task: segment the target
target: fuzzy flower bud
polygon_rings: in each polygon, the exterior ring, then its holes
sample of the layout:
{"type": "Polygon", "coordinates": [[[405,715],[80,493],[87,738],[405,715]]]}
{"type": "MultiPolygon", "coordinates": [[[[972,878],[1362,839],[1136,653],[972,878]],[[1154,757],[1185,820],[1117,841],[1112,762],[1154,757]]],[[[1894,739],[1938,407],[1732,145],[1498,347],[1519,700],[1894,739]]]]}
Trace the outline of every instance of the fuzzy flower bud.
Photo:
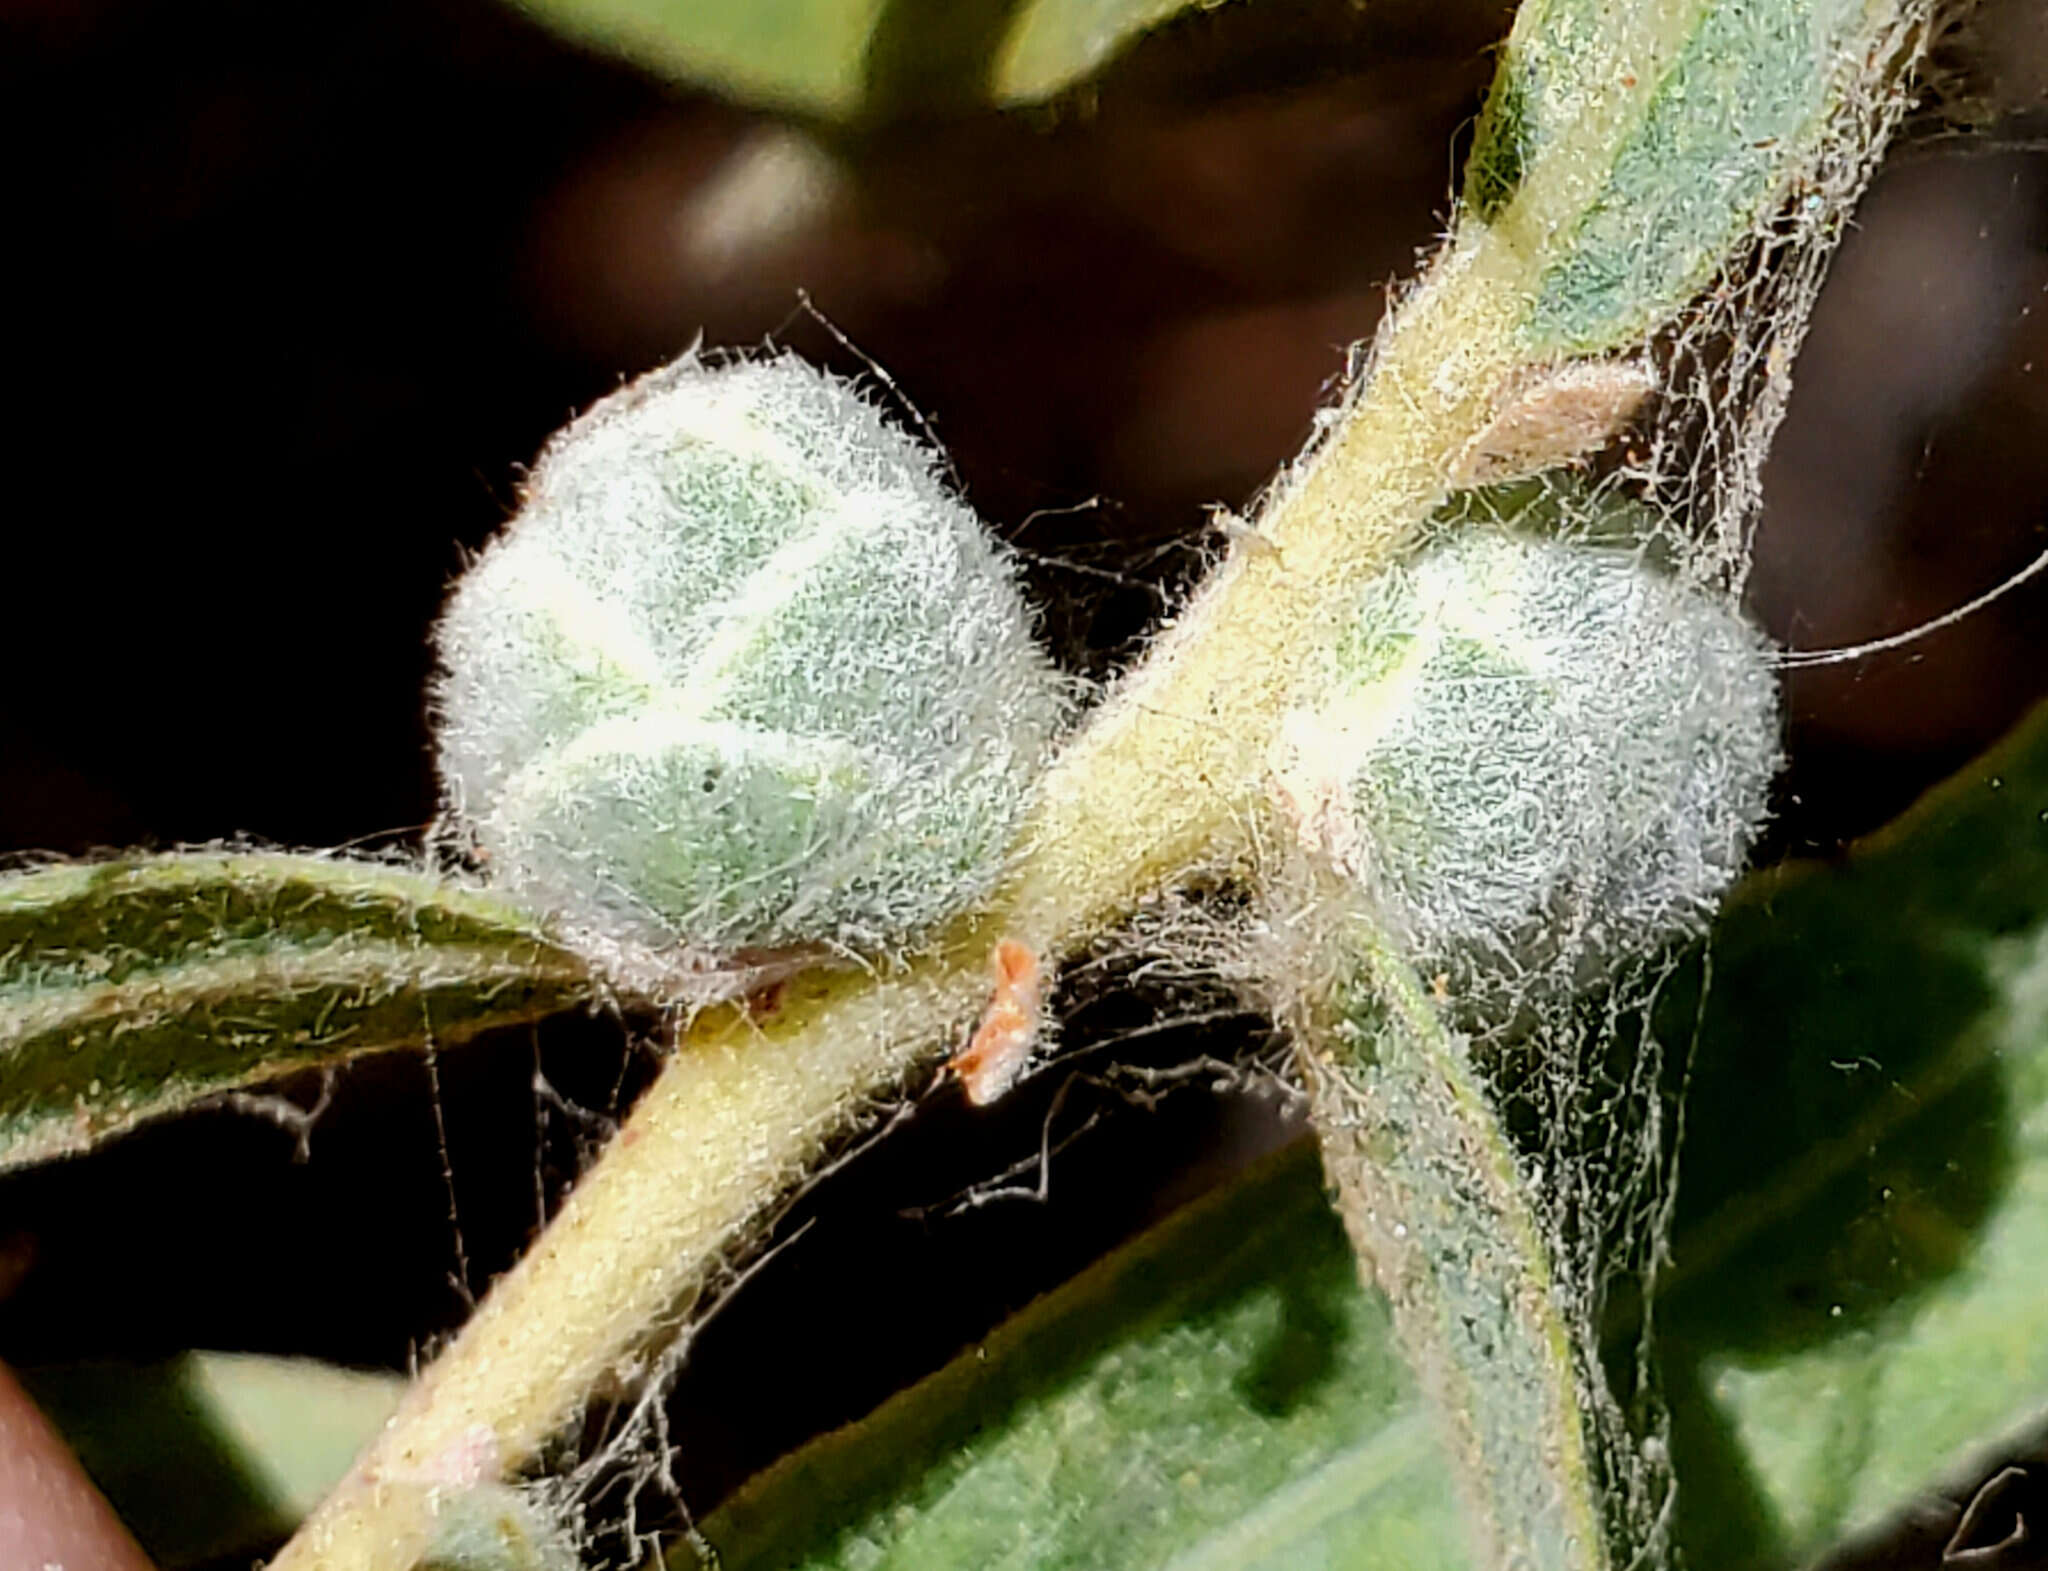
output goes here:
{"type": "Polygon", "coordinates": [[[932,451],[886,421],[853,387],[788,356],[709,367],[690,354],[603,401],[553,439],[533,475],[522,512],[459,583],[436,634],[438,750],[447,817],[485,859],[494,880],[631,984],[672,991],[687,972],[737,972],[807,951],[886,954],[987,892],[1062,710],[1054,675],[1037,645],[1009,570],[974,515],[941,484],[932,451]]]}
{"type": "Polygon", "coordinates": [[[1471,527],[1458,529],[1369,585],[1327,657],[1313,701],[1286,716],[1271,757],[1278,798],[1310,844],[1364,883],[1385,917],[1424,962],[1531,970],[1563,961],[1581,982],[1604,964],[1700,927],[1746,860],[1778,761],[1777,699],[1763,641],[1729,605],[1651,566],[1639,551],[1471,527]]]}

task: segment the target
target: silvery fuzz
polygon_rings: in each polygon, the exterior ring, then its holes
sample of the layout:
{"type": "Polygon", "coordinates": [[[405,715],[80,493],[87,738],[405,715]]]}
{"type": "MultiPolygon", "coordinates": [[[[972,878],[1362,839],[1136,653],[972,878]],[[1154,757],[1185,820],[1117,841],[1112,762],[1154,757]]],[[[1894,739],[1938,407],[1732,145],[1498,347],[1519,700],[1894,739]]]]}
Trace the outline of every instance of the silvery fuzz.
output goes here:
{"type": "Polygon", "coordinates": [[[994,882],[1062,706],[1006,562],[975,516],[940,480],[935,453],[893,425],[851,385],[787,356],[711,365],[690,354],[604,400],[554,438],[533,473],[520,514],[459,582],[438,628],[437,737],[446,822],[504,892],[537,910],[623,982],[656,992],[714,991],[795,955],[888,956],[986,893],[994,882]]]}

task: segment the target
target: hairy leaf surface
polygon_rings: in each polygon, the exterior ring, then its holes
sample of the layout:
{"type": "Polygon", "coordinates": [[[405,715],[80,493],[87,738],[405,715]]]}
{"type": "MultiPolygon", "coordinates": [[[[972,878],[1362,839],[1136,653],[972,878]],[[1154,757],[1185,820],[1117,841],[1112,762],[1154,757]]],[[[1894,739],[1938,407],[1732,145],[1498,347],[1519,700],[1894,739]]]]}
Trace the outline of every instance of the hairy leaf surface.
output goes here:
{"type": "Polygon", "coordinates": [[[1535,349],[1590,355],[1627,343],[1654,329],[1706,283],[1750,229],[1767,219],[1810,166],[1846,96],[1873,88],[1857,74],[1894,10],[1862,0],[1630,0],[1631,25],[1620,25],[1612,7],[1589,0],[1529,0],[1518,11],[1468,164],[1464,201],[1476,220],[1507,229],[1550,256],[1524,325],[1535,349]]]}
{"type": "Polygon", "coordinates": [[[529,916],[497,900],[401,867],[312,855],[205,851],[48,866],[0,876],[0,1170],[74,1154],[146,1120],[266,1078],[391,1048],[460,1041],[489,1028],[540,1018],[590,998],[594,987],[578,961],[543,937],[529,916]]]}

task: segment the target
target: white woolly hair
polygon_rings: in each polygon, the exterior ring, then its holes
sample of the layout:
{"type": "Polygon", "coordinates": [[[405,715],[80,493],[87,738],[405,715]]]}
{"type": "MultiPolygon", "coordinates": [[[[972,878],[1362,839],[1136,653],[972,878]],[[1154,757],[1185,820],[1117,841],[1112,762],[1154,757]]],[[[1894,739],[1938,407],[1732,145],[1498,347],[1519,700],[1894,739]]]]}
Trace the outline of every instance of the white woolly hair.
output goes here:
{"type": "Polygon", "coordinates": [[[1308,837],[1363,883],[1385,919],[1425,965],[1526,973],[1567,957],[1580,985],[1608,962],[1701,929],[1747,859],[1779,761],[1776,691],[1764,641],[1729,604],[1652,566],[1640,551],[1471,527],[1454,531],[1368,586],[1322,667],[1320,695],[1287,716],[1274,755],[1283,798],[1308,837]]]}
{"type": "Polygon", "coordinates": [[[992,884],[1063,707],[1006,562],[976,517],[938,478],[936,453],[885,419],[855,386],[786,355],[714,366],[688,354],[600,403],[550,441],[520,514],[457,585],[435,637],[441,667],[433,698],[446,818],[508,894],[537,908],[630,987],[677,994],[690,976],[732,979],[784,955],[888,952],[979,896],[992,884]]]}

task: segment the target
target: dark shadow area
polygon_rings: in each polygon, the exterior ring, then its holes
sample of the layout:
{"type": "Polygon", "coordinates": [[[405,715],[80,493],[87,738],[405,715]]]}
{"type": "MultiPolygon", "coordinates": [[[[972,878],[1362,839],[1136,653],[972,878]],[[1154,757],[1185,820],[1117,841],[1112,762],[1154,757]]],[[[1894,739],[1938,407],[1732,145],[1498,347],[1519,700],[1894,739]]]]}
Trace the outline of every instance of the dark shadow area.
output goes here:
{"type": "Polygon", "coordinates": [[[1349,1330],[1338,1308],[1339,1302],[1356,1291],[1348,1272],[1308,1283],[1308,1290],[1294,1292],[1287,1298],[1279,1325],[1256,1363],[1243,1372],[1236,1385],[1248,1406],[1267,1417],[1284,1417],[1325,1383],[1335,1368],[1349,1330]]]}
{"type": "Polygon", "coordinates": [[[1683,1549],[1685,1565],[1700,1571],[1756,1571],[1784,1564],[1781,1533],[1745,1452],[1697,1376],[1698,1355],[1674,1336],[1660,1348],[1660,1365],[1672,1419],[1671,1448],[1673,1467],[1680,1480],[1673,1537],[1683,1549]]]}
{"type": "Polygon", "coordinates": [[[1683,1326],[1688,1282],[1713,1280],[1719,1300],[1705,1308],[1724,1339],[1751,1324],[1757,1347],[1836,1333],[1953,1267],[1968,1249],[1970,1231],[2000,1189],[2009,1161],[2008,1115],[1995,1030],[2003,1012],[1993,973],[1998,940],[2038,925],[2048,860],[2037,804],[2048,799],[2048,738],[2039,726],[2027,744],[2003,747],[1921,804],[1910,819],[1834,868],[1791,866],[1754,886],[1717,926],[1704,1009],[1698,1005],[1698,971],[1666,988],[1658,1029],[1680,1043],[1698,1020],[1669,1310],[1683,1326]],[[1740,1314],[1724,1295],[1737,1282],[1754,1302],[1740,1314]]]}
{"type": "Polygon", "coordinates": [[[891,0],[875,23],[865,61],[865,107],[870,118],[885,121],[906,116],[953,115],[976,108],[989,99],[995,57],[1021,7],[1021,0],[891,0]]]}
{"type": "MultiPolygon", "coordinates": [[[[357,1063],[336,1075],[332,1097],[311,1125],[301,1162],[296,1131],[256,1114],[220,1108],[148,1127],[91,1155],[0,1179],[0,1217],[34,1257],[15,1290],[0,1302],[0,1343],[9,1362],[30,1365],[109,1357],[141,1362],[195,1347],[306,1354],[357,1367],[405,1368],[464,1319],[469,1302],[531,1239],[543,1201],[551,1209],[609,1125],[604,1110],[622,1108],[650,1077],[653,1055],[628,1048],[626,1028],[613,1020],[569,1017],[550,1023],[537,1060],[535,1035],[525,1029],[496,1033],[434,1058],[394,1054],[357,1063]],[[596,1114],[557,1113],[533,1089],[537,1066],[560,1099],[596,1114]]],[[[298,1075],[269,1089],[295,1107],[314,1107],[322,1091],[317,1075],[298,1075]]]]}
{"type": "Polygon", "coordinates": [[[27,1381],[30,1392],[75,1449],[90,1478],[114,1502],[123,1521],[158,1561],[178,1565],[250,1555],[288,1533],[294,1517],[269,1480],[252,1471],[233,1435],[223,1433],[203,1391],[194,1389],[191,1370],[174,1365],[133,1366],[98,1364],[54,1367],[33,1372],[27,1381]],[[175,1471],[164,1466],[167,1458],[177,1458],[175,1471]]]}

